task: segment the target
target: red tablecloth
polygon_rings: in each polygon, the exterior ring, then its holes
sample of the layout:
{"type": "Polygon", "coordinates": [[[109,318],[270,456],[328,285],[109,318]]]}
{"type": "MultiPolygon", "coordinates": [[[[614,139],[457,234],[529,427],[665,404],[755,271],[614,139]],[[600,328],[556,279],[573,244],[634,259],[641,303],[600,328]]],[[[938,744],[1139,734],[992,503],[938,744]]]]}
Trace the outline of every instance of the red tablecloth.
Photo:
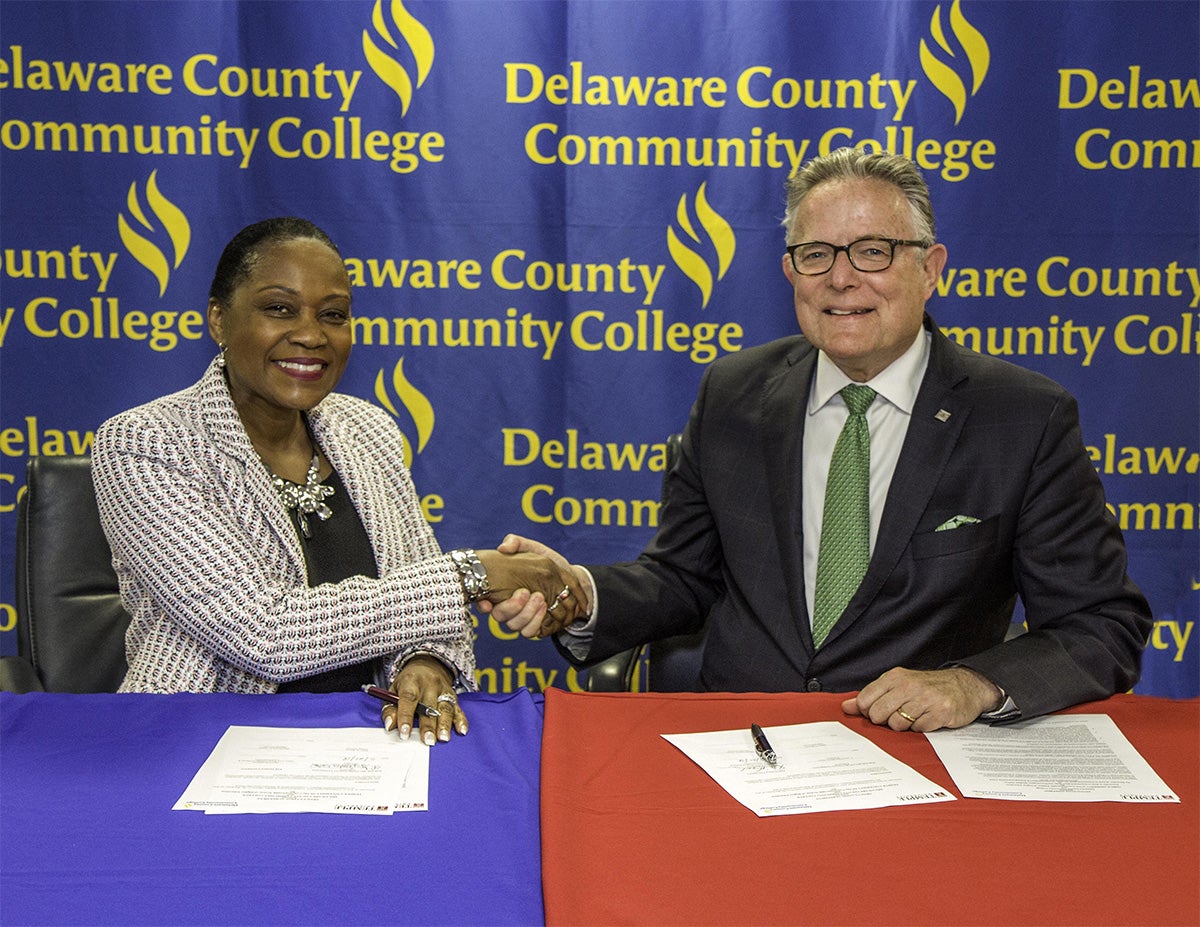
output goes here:
{"type": "Polygon", "coordinates": [[[552,689],[546,695],[542,764],[543,890],[548,924],[988,924],[1122,925],[1200,924],[1200,702],[1121,695],[1071,711],[1110,714],[1130,741],[1182,800],[1177,804],[1011,802],[962,798],[924,735],[894,732],[840,714],[842,696],[829,694],[574,694],[552,689]],[[837,719],[959,797],[955,802],[759,818],[737,802],[660,734],[837,719]]]}

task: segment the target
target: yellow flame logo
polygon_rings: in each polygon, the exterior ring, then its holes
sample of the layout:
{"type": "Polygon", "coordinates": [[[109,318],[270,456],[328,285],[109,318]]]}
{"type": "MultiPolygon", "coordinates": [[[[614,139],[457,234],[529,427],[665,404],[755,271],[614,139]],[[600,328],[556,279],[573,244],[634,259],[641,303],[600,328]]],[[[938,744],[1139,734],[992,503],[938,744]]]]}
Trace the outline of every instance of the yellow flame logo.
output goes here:
{"type": "MultiPolygon", "coordinates": [[[[434,409],[428,398],[409,381],[403,371],[404,357],[400,357],[392,370],[391,383],[392,391],[409,414],[416,429],[417,439],[416,454],[423,451],[433,431],[435,419],[434,409]]],[[[385,379],[385,371],[380,369],[375,380],[375,395],[380,404],[394,417],[399,417],[399,412],[389,393],[385,379]]],[[[411,467],[414,455],[412,442],[401,428],[404,445],[404,457],[406,465],[411,467]]]]}
{"type": "MultiPolygon", "coordinates": [[[[711,296],[715,282],[723,278],[729,267],[736,249],[736,241],[731,225],[706,201],[706,182],[701,184],[695,196],[695,213],[699,223],[711,242],[716,255],[717,265],[715,280],[713,271],[708,262],[701,254],[682,240],[671,224],[667,229],[667,240],[670,253],[677,266],[702,292],[702,308],[706,308],[711,296]]],[[[676,223],[693,243],[700,245],[703,241],[694,229],[688,210],[686,193],[680,197],[676,212],[676,223]]]]}
{"type": "MultiPolygon", "coordinates": [[[[971,71],[972,83],[969,96],[973,97],[977,93],[985,78],[990,64],[990,50],[986,39],[964,16],[961,11],[960,0],[953,0],[950,10],[949,19],[951,30],[965,55],[971,71]]],[[[925,74],[933,84],[955,107],[955,126],[959,123],[965,110],[968,94],[966,84],[952,66],[938,58],[923,38],[920,44],[920,59],[925,74]]],[[[941,4],[935,8],[930,24],[930,35],[942,51],[952,59],[956,56],[943,30],[941,20],[941,4]]]]}
{"type": "MultiPolygon", "coordinates": [[[[118,217],[119,234],[128,252],[158,279],[161,297],[165,294],[171,271],[179,267],[190,245],[191,234],[190,225],[185,214],[161,193],[157,184],[157,170],[154,170],[146,182],[145,199],[152,214],[160,223],[169,238],[173,252],[173,260],[169,263],[165,252],[149,238],[135,230],[122,212],[118,217]]],[[[126,201],[128,211],[145,231],[152,234],[157,232],[155,225],[149,220],[139,200],[136,180],[131,184],[126,201]]]]}
{"type": "MultiPolygon", "coordinates": [[[[403,0],[391,0],[389,7],[391,23],[405,41],[415,62],[417,88],[423,84],[431,68],[434,56],[434,45],[428,29],[405,9],[403,0]]],[[[405,67],[377,43],[368,30],[364,29],[362,36],[363,51],[367,61],[378,77],[398,95],[402,105],[402,115],[407,114],[414,92],[413,81],[405,67]]],[[[384,0],[376,0],[372,15],[372,24],[377,35],[392,49],[398,51],[400,47],[397,41],[393,38],[384,14],[384,0]]]]}

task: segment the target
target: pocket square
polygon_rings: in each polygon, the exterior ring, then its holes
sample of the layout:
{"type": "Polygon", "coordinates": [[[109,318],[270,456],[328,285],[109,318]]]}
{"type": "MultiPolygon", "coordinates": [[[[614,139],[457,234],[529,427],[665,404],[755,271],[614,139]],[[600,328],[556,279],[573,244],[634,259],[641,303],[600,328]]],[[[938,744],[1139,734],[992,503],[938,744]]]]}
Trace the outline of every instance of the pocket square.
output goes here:
{"type": "Polygon", "coordinates": [[[958,528],[962,526],[980,523],[980,519],[966,515],[956,515],[943,523],[933,530],[938,532],[950,530],[958,528]]]}

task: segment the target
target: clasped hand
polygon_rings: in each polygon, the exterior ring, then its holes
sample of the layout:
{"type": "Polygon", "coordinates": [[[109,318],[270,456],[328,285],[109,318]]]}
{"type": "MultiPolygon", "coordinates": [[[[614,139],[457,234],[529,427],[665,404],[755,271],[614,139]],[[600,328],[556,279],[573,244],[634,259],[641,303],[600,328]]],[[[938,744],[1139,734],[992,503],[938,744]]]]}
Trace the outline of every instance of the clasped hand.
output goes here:
{"type": "Polygon", "coordinates": [[[554,550],[534,541],[510,533],[496,551],[476,551],[487,570],[492,592],[476,606],[525,638],[543,637],[557,633],[572,622],[586,618],[591,614],[590,586],[583,571],[575,568],[554,550]]]}

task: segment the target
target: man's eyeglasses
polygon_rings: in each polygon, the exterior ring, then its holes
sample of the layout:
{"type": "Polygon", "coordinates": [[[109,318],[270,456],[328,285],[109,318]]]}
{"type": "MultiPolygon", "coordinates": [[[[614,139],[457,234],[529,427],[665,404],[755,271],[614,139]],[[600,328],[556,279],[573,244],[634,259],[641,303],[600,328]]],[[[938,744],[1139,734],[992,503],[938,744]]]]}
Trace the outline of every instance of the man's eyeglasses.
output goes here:
{"type": "Polygon", "coordinates": [[[802,275],[820,275],[830,271],[834,264],[838,253],[844,251],[853,267],[860,272],[871,273],[883,271],[892,265],[896,246],[929,247],[924,241],[874,238],[863,238],[846,245],[837,246],[826,242],[812,241],[791,245],[786,248],[795,271],[802,275]]]}

